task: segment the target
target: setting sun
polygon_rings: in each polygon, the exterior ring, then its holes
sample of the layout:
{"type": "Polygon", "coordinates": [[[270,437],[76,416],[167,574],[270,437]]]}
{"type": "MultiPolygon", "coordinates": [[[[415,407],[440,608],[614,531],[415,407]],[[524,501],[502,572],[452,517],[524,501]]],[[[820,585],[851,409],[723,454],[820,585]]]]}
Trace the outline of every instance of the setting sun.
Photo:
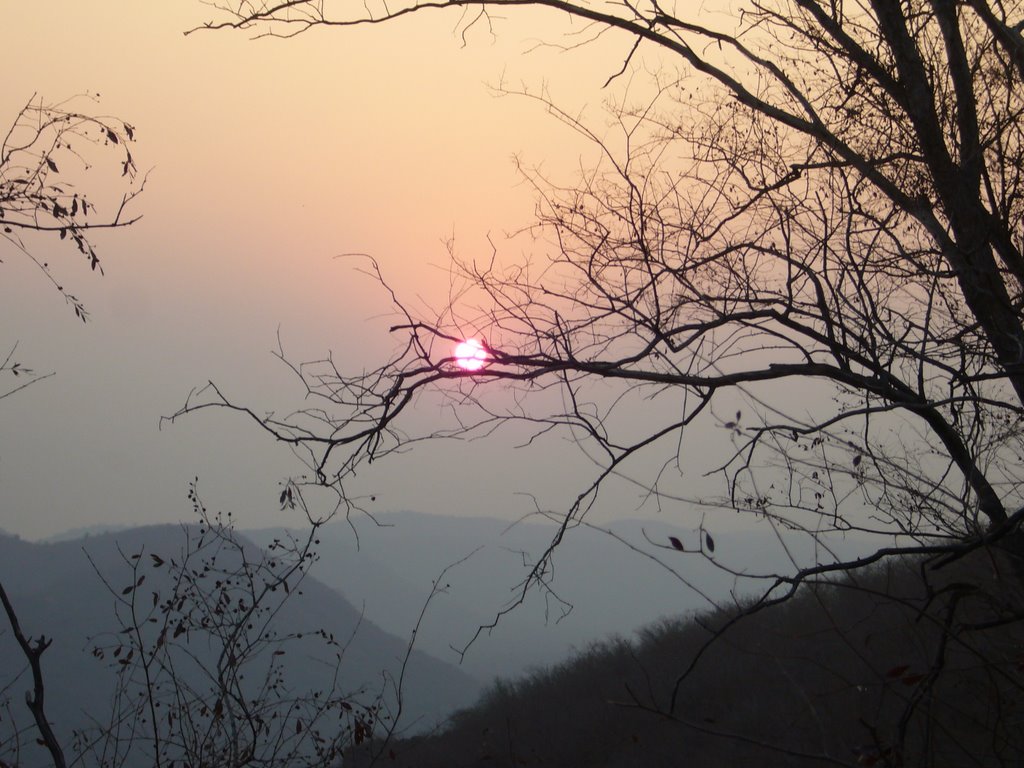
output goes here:
{"type": "Polygon", "coordinates": [[[464,370],[469,371],[477,371],[483,368],[488,358],[488,354],[479,341],[474,339],[470,339],[458,344],[455,349],[454,354],[457,366],[464,370]]]}

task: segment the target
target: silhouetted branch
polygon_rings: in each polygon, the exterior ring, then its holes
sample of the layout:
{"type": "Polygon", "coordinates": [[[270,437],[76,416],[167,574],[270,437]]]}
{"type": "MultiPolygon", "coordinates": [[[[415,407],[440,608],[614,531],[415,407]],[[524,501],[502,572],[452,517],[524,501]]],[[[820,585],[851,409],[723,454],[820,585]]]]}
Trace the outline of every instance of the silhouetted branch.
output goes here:
{"type": "Polygon", "coordinates": [[[45,705],[45,688],[41,665],[41,657],[54,641],[41,635],[34,640],[24,634],[13,606],[1,582],[0,585],[0,599],[15,637],[29,665],[32,674],[33,690],[25,693],[26,704],[32,715],[40,735],[41,742],[49,752],[55,768],[66,768],[66,763],[62,748],[46,716],[45,705]]]}

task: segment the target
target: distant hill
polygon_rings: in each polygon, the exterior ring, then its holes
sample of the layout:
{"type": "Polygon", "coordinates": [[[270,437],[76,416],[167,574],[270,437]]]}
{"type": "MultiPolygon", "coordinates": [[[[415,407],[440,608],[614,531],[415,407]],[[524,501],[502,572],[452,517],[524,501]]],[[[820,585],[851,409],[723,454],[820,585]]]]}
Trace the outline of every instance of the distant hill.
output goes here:
{"type": "Polygon", "coordinates": [[[45,539],[40,543],[52,543],[71,542],[86,538],[93,536],[119,532],[131,529],[136,526],[117,524],[97,524],[99,525],[82,526],[66,530],[45,539]]]}
{"type": "MultiPolygon", "coordinates": [[[[713,611],[653,625],[630,639],[612,639],[593,644],[565,662],[493,685],[475,706],[456,715],[447,731],[388,744],[391,766],[398,768],[449,768],[535,766],[566,768],[720,768],[823,768],[827,766],[992,767],[1024,764],[1024,735],[1019,726],[1024,709],[1024,595],[1019,574],[1002,552],[989,548],[933,570],[923,560],[909,559],[835,582],[811,584],[789,602],[742,618],[705,649],[713,633],[729,625],[738,611],[713,611]],[[699,656],[699,660],[685,679],[680,677],[699,656]]],[[[367,765],[365,755],[355,751],[345,765],[367,765]]]]}
{"type": "MultiPolygon", "coordinates": [[[[378,515],[379,527],[365,517],[322,527],[315,575],[364,609],[367,618],[395,635],[409,636],[434,581],[445,567],[468,557],[445,574],[445,590],[432,601],[417,637],[418,646],[444,660],[460,664],[459,654],[480,627],[491,623],[499,611],[519,596],[519,588],[529,569],[547,548],[557,529],[553,522],[534,518],[514,525],[493,518],[429,515],[401,511],[378,515]]],[[[657,520],[620,520],[604,528],[579,526],[569,531],[555,554],[550,594],[533,591],[522,606],[502,618],[495,629],[483,632],[468,650],[460,666],[482,680],[514,675],[530,668],[555,663],[607,636],[627,633],[661,618],[707,610],[763,587],[763,582],[734,575],[714,566],[699,554],[684,554],[668,549],[671,535],[693,548],[698,545],[698,533],[657,520]]],[[[774,536],[753,531],[715,533],[715,559],[738,573],[793,572],[794,566],[774,536]]],[[[810,538],[791,535],[786,542],[791,553],[805,563],[828,555],[810,550],[810,538]]],[[[246,535],[264,544],[283,534],[285,529],[246,531],[246,535]]],[[[842,555],[865,550],[861,539],[832,542],[842,555]]]]}
{"type": "MultiPolygon", "coordinates": [[[[322,527],[311,577],[278,620],[286,627],[321,627],[346,638],[359,623],[359,631],[345,652],[344,685],[350,689],[379,686],[382,669],[396,670],[435,579],[450,566],[415,635],[418,652],[413,655],[406,687],[406,720],[421,730],[473,700],[480,689],[476,680],[507,678],[558,664],[606,639],[630,634],[636,627],[713,609],[712,603],[729,605],[761,584],[742,576],[793,570],[783,547],[769,548],[763,533],[715,531],[715,559],[733,572],[714,567],[701,553],[673,551],[670,536],[681,540],[688,549],[700,548],[700,534],[656,520],[624,520],[603,528],[580,526],[570,531],[556,553],[550,593],[531,592],[524,603],[475,641],[460,662],[459,650],[517,596],[524,576],[550,543],[557,527],[550,521],[532,520],[515,525],[489,518],[427,515],[406,512],[379,515],[378,525],[365,518],[322,527]]],[[[120,552],[173,553],[183,545],[182,526],[154,526],[116,531],[86,530],[83,538],[34,544],[12,537],[0,537],[0,576],[18,607],[26,631],[57,638],[43,659],[50,684],[49,712],[64,732],[87,716],[102,718],[110,693],[110,667],[90,657],[88,639],[115,628],[112,600],[83,554],[85,548],[116,589],[128,573],[120,552]]],[[[0,629],[0,686],[23,666],[5,626],[0,629]]],[[[316,685],[323,666],[302,664],[289,666],[297,688],[316,685]]],[[[286,528],[242,532],[255,548],[290,535],[286,528]]],[[[793,536],[785,544],[798,560],[810,560],[809,540],[793,536]]],[[[864,549],[863,541],[832,542],[848,552],[864,549]]],[[[10,690],[19,701],[25,678],[10,690]]]]}
{"type": "MultiPolygon", "coordinates": [[[[101,721],[109,710],[113,681],[110,660],[100,661],[92,657],[90,638],[107,637],[117,628],[112,599],[85,554],[117,590],[131,577],[123,557],[142,552],[169,558],[179,554],[186,536],[182,526],[164,525],[101,533],[77,540],[35,544],[10,536],[0,536],[0,575],[27,635],[54,637],[53,645],[43,656],[49,714],[63,737],[91,717],[101,721]]],[[[309,577],[294,591],[275,621],[283,631],[309,631],[320,628],[345,640],[352,637],[344,651],[341,679],[344,690],[380,689],[383,671],[395,674],[407,648],[408,638],[391,635],[361,616],[360,610],[315,577],[309,577]]],[[[455,708],[470,703],[479,691],[479,683],[464,671],[416,650],[411,656],[405,682],[404,723],[428,728],[455,708]]],[[[16,713],[24,710],[23,693],[31,684],[23,672],[25,665],[4,617],[0,616],[0,692],[19,674],[23,675],[6,689],[16,713]]],[[[293,692],[323,684],[324,665],[304,652],[288,656],[288,682],[293,692]]],[[[144,589],[157,589],[152,573],[144,589]]],[[[247,544],[255,557],[256,545],[247,544]]]]}

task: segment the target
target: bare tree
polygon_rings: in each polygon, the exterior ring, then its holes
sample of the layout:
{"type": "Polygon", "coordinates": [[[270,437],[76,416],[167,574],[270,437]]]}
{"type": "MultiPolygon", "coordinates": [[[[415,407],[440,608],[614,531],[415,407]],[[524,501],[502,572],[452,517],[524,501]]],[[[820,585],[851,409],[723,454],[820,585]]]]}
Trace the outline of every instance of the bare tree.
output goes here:
{"type": "MultiPolygon", "coordinates": [[[[471,391],[463,408],[480,416],[458,428],[463,435],[505,420],[534,421],[540,431],[564,427],[603,462],[598,478],[568,515],[577,516],[592,502],[602,479],[656,453],[669,471],[686,448],[685,429],[704,419],[721,425],[736,448],[720,466],[728,505],[805,527],[859,528],[905,536],[971,536],[1003,528],[1022,502],[1019,463],[1024,395],[1021,226],[1021,52],[1018,34],[1005,8],[978,2],[867,3],[855,9],[798,0],[752,5],[721,31],[652,3],[615,7],[540,1],[526,4],[558,9],[588,23],[594,35],[611,28],[623,37],[625,64],[643,47],[655,47],[676,60],[683,74],[657,83],[657,95],[646,104],[615,107],[622,139],[614,146],[550,103],[551,112],[600,144],[600,165],[565,187],[530,174],[539,194],[537,241],[550,247],[540,264],[455,262],[479,300],[422,317],[411,313],[395,297],[401,350],[376,372],[349,376],[327,359],[294,368],[324,410],[310,408],[288,419],[252,416],[276,437],[305,452],[316,483],[341,487],[355,467],[405,443],[399,420],[421,390],[438,386],[471,391]],[[484,393],[492,382],[505,389],[560,388],[566,408],[552,413],[489,409],[484,393]],[[636,437],[620,429],[615,412],[640,400],[668,403],[675,417],[636,437]],[[453,357],[454,345],[467,336],[480,336],[487,360],[480,368],[463,369],[453,357]],[[604,406],[587,390],[592,381],[620,380],[625,399],[604,406]],[[796,407],[779,387],[793,381],[808,389],[796,407]]],[[[493,11],[514,2],[338,6],[336,18],[320,2],[242,3],[211,24],[288,36],[315,26],[370,25],[436,7],[469,8],[463,26],[490,22],[493,11]]],[[[213,387],[206,401],[191,400],[185,410],[233,404],[213,387]]]]}
{"type": "MultiPolygon", "coordinates": [[[[315,627],[287,626],[281,620],[287,601],[302,593],[304,579],[317,557],[314,548],[322,523],[310,518],[310,525],[300,538],[277,538],[265,552],[249,544],[236,534],[231,514],[209,514],[193,482],[189,494],[197,522],[183,528],[183,544],[179,552],[121,551],[125,571],[115,576],[94,566],[114,601],[117,626],[92,640],[92,656],[109,663],[118,681],[109,714],[97,716],[95,726],[76,732],[75,751],[78,761],[99,766],[148,765],[288,766],[336,764],[344,749],[363,742],[387,715],[376,691],[341,691],[340,666],[349,639],[315,627]],[[287,668],[294,656],[323,666],[318,690],[297,689],[287,668]]],[[[283,506],[302,508],[302,498],[289,486],[282,495],[283,506]]]]}
{"type": "MultiPolygon", "coordinates": [[[[103,272],[100,259],[91,237],[93,230],[126,227],[140,218],[127,212],[128,206],[143,190],[131,149],[136,134],[133,126],[120,118],[87,114],[71,107],[89,96],[50,105],[34,95],[17,114],[0,144],[0,235],[15,252],[26,258],[38,268],[83,322],[89,315],[82,301],[56,276],[48,261],[39,259],[33,250],[33,239],[50,236],[66,242],[84,258],[91,271],[103,272]],[[96,198],[109,204],[109,193],[104,190],[112,178],[120,199],[115,210],[106,212],[96,198]]],[[[0,400],[52,374],[39,374],[16,358],[17,341],[0,361],[0,375],[10,380],[0,390],[0,400]]],[[[0,251],[0,265],[5,255],[0,251]]]]}
{"type": "MultiPolygon", "coordinates": [[[[99,257],[90,237],[91,229],[125,227],[138,219],[126,213],[126,207],[142,190],[143,182],[135,186],[137,170],[129,146],[134,140],[134,127],[115,117],[89,115],[71,108],[71,101],[51,105],[33,95],[13,120],[0,146],[0,235],[16,252],[29,259],[43,273],[83,322],[89,316],[83,303],[54,276],[49,264],[33,254],[29,234],[51,235],[70,242],[93,270],[103,273],[99,257]],[[103,198],[102,180],[91,176],[87,186],[78,186],[96,162],[104,163],[99,169],[118,179],[117,188],[124,189],[116,211],[99,215],[95,198],[103,198]],[[116,158],[114,171],[107,162],[112,152],[116,158]]],[[[41,658],[55,639],[27,634],[20,624],[14,603],[0,583],[0,598],[7,620],[30,671],[33,687],[24,695],[40,744],[46,748],[56,768],[66,765],[64,750],[53,730],[45,708],[46,685],[41,658]]],[[[39,374],[15,358],[18,345],[16,341],[0,361],[0,375],[14,379],[0,388],[0,401],[53,374],[39,374]]],[[[0,752],[18,764],[26,733],[17,726],[10,701],[2,701],[11,730],[0,739],[0,752]]]]}
{"type": "MultiPolygon", "coordinates": [[[[82,662],[106,665],[110,671],[109,704],[89,707],[87,724],[50,721],[45,710],[45,697],[67,696],[59,681],[46,680],[39,660],[55,638],[25,636],[8,593],[0,586],[0,601],[30,667],[31,690],[25,695],[35,726],[23,724],[6,700],[0,710],[0,766],[32,765],[34,743],[47,747],[51,764],[113,768],[136,765],[337,766],[347,749],[376,759],[395,733],[402,713],[404,672],[414,648],[414,631],[397,677],[384,669],[377,684],[361,673],[360,686],[343,691],[342,662],[361,622],[337,636],[329,629],[301,623],[309,607],[305,581],[317,558],[316,547],[324,522],[307,516],[308,528],[300,534],[284,533],[263,550],[237,534],[231,514],[209,514],[193,482],[188,493],[197,521],[182,527],[179,549],[162,539],[159,548],[113,542],[116,551],[94,558],[87,548],[85,555],[111,600],[113,618],[110,629],[89,639],[82,662]],[[295,611],[294,600],[308,602],[295,611]]],[[[289,485],[281,494],[283,509],[306,510],[300,493],[289,485]]],[[[0,691],[4,697],[21,675],[0,691]]]]}
{"type": "MultiPolygon", "coordinates": [[[[41,635],[37,638],[26,636],[20,625],[16,611],[2,584],[0,584],[0,600],[17,642],[29,665],[32,679],[32,690],[26,692],[25,700],[39,734],[39,741],[49,752],[55,768],[65,768],[66,762],[62,748],[47,717],[45,705],[45,686],[42,671],[41,658],[54,640],[41,635]]],[[[15,742],[13,750],[16,754],[20,751],[18,741],[19,734],[15,733],[11,735],[15,742]]],[[[11,751],[9,744],[3,742],[4,752],[11,751]]]]}
{"type": "MultiPolygon", "coordinates": [[[[498,12],[521,5],[558,10],[584,26],[571,43],[608,34],[622,41],[622,61],[609,63],[609,83],[645,54],[661,57],[652,98],[610,103],[618,136],[598,135],[582,120],[535,94],[554,115],[594,141],[602,153],[596,166],[565,184],[526,170],[539,195],[533,260],[452,260],[467,285],[459,301],[430,314],[414,313],[393,293],[399,352],[375,372],[348,374],[331,359],[292,366],[314,404],[288,417],[258,415],[211,384],[179,413],[220,406],[242,411],[302,456],[310,470],[308,482],[334,488],[342,505],[352,504],[347,487],[356,469],[422,437],[403,431],[405,414],[424,392],[450,395],[459,423],[433,434],[473,437],[509,421],[568,434],[598,465],[593,480],[563,514],[563,528],[525,586],[543,581],[546,561],[566,529],[584,516],[613,477],[635,479],[652,505],[675,508],[693,503],[745,512],[825,542],[829,532],[879,534],[896,543],[855,561],[820,560],[796,575],[775,575],[773,585],[787,595],[802,581],[914,550],[946,561],[994,544],[1007,549],[1020,569],[1024,442],[1024,251],[1023,43],[1016,6],[979,0],[870,0],[853,5],[815,0],[756,0],[727,15],[664,6],[657,0],[618,4],[533,0],[330,4],[296,1],[227,4],[208,26],[290,37],[317,26],[361,26],[446,8],[459,15],[462,35],[477,25],[499,28],[498,12]],[[464,338],[478,338],[483,353],[473,365],[460,365],[453,350],[464,338]]],[[[693,542],[664,542],[665,548],[716,559],[712,516],[693,542]]],[[[1019,621],[1022,607],[998,594],[988,594],[1000,621],[1019,621]]]]}
{"type": "Polygon", "coordinates": [[[0,363],[0,374],[11,377],[13,381],[0,391],[0,400],[8,397],[24,389],[42,379],[47,378],[53,374],[37,374],[35,370],[14,358],[19,344],[15,343],[0,363]]]}
{"type": "Polygon", "coordinates": [[[88,317],[83,304],[54,273],[49,263],[38,258],[26,238],[30,233],[51,235],[71,244],[93,271],[102,272],[101,262],[90,236],[93,230],[129,226],[139,218],[127,212],[128,204],[142,191],[143,181],[136,186],[137,168],[131,152],[135,128],[119,118],[89,114],[74,108],[84,97],[50,105],[34,95],[14,119],[0,146],[0,229],[5,240],[39,269],[83,321],[88,317]],[[117,187],[124,190],[114,210],[107,211],[97,207],[96,199],[106,197],[102,189],[105,180],[94,178],[100,172],[117,179],[117,187]],[[88,186],[81,186],[82,179],[91,172],[88,186]]]}

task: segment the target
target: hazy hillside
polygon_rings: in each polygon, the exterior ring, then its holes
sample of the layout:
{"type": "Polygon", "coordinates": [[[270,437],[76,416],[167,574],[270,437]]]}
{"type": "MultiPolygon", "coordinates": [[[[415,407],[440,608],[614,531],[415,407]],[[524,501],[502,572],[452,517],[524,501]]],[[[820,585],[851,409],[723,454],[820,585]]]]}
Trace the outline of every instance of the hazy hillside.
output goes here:
{"type": "MultiPolygon", "coordinates": [[[[102,722],[109,712],[115,659],[98,660],[89,654],[94,644],[90,639],[109,640],[119,627],[114,615],[114,600],[86,558],[86,552],[117,592],[132,580],[129,570],[119,551],[127,556],[141,552],[169,559],[180,553],[186,536],[181,526],[152,526],[57,543],[36,544],[8,536],[0,537],[0,576],[18,612],[24,631],[34,636],[44,634],[55,641],[43,658],[48,690],[48,711],[62,734],[92,718],[102,722]]],[[[382,671],[396,672],[407,647],[407,639],[389,634],[360,616],[360,611],[336,592],[314,578],[307,578],[291,595],[274,621],[282,631],[311,632],[321,628],[347,642],[341,669],[341,689],[353,692],[365,687],[370,693],[382,689],[382,671]]],[[[480,685],[465,672],[417,651],[411,656],[405,683],[405,723],[424,727],[472,700],[480,685]]],[[[323,686],[326,667],[316,658],[322,646],[303,640],[288,654],[288,685],[296,692],[323,686]]],[[[0,689],[26,667],[5,620],[0,628],[0,689]]],[[[30,679],[22,676],[7,692],[17,712],[30,679]]],[[[156,571],[147,571],[146,593],[163,589],[156,571]]]]}
{"type": "MultiPolygon", "coordinates": [[[[460,662],[452,646],[461,647],[515,597],[526,572],[550,543],[556,526],[544,521],[509,524],[494,519],[397,513],[381,515],[379,526],[360,519],[355,533],[345,522],[329,525],[319,531],[318,559],[300,594],[295,592],[277,619],[280,626],[300,631],[322,627],[342,639],[360,627],[345,651],[342,680],[346,690],[380,690],[382,669],[395,670],[436,577],[451,565],[416,634],[416,647],[451,662],[460,662]]],[[[712,566],[700,553],[679,554],[667,545],[673,535],[693,548],[700,540],[696,533],[651,520],[621,521],[605,529],[582,527],[572,530],[558,550],[550,593],[536,592],[470,648],[460,670],[418,652],[413,655],[406,682],[406,721],[421,729],[474,700],[480,688],[467,672],[483,680],[512,676],[560,662],[581,649],[624,649],[622,642],[602,638],[626,634],[654,620],[712,609],[708,598],[727,605],[755,583],[712,566]]],[[[95,532],[81,539],[32,544],[13,537],[0,537],[0,575],[18,608],[27,631],[57,638],[44,658],[50,687],[49,713],[64,731],[88,717],[102,721],[109,710],[111,671],[108,663],[91,658],[89,637],[107,637],[117,628],[111,598],[82,552],[86,549],[116,592],[130,575],[124,556],[140,552],[172,556],[183,547],[186,532],[179,526],[158,526],[110,532],[95,532]]],[[[793,566],[781,552],[768,549],[761,533],[717,533],[714,558],[741,573],[789,572],[793,566]]],[[[320,685],[324,667],[311,661],[313,645],[303,645],[303,651],[288,658],[293,689],[302,690],[320,685]]],[[[23,666],[9,633],[0,633],[0,653],[17,662],[2,669],[9,677],[23,666]]],[[[281,528],[247,532],[244,536],[264,546],[288,533],[281,528]]],[[[787,544],[801,558],[810,556],[795,539],[787,544]]],[[[149,581],[144,589],[160,587],[149,581]]]]}
{"type": "MultiPolygon", "coordinates": [[[[493,621],[497,612],[519,595],[519,587],[528,570],[549,545],[557,528],[551,521],[533,520],[514,524],[490,518],[427,515],[405,512],[379,515],[380,527],[365,518],[353,520],[356,530],[342,521],[321,528],[316,575],[365,610],[366,617],[395,635],[409,636],[434,581],[445,567],[468,557],[444,575],[445,591],[432,601],[416,639],[419,647],[445,660],[460,663],[456,649],[464,648],[479,627],[493,621]]],[[[674,536],[694,547],[698,535],[660,520],[620,520],[604,530],[583,526],[572,529],[557,550],[550,594],[530,593],[526,603],[502,618],[497,627],[480,635],[461,661],[462,667],[483,680],[516,674],[531,667],[553,663],[608,635],[626,633],[656,620],[714,607],[701,593],[719,604],[757,588],[759,582],[736,577],[714,566],[698,554],[686,554],[660,548],[674,536]]],[[[754,574],[794,570],[784,550],[763,532],[716,533],[715,559],[736,571],[754,574]]],[[[792,538],[786,546],[806,562],[815,557],[806,539],[792,538]]],[[[254,541],[270,542],[283,528],[246,532],[254,541]]],[[[862,541],[835,542],[848,553],[864,545],[862,541]]]]}
{"type": "Polygon", "coordinates": [[[732,612],[708,612],[689,620],[667,621],[644,630],[632,639],[614,639],[594,644],[567,662],[492,686],[475,707],[459,713],[448,731],[390,745],[396,759],[388,765],[421,768],[507,766],[690,768],[809,766],[1017,766],[1024,760],[1024,738],[1018,726],[1024,711],[1022,666],[1021,585],[999,552],[981,552],[940,571],[921,571],[920,561],[904,561],[839,584],[811,586],[787,604],[744,618],[716,641],[679,687],[675,710],[669,710],[676,681],[713,633],[727,623],[732,612]],[[927,572],[930,588],[920,578],[927,572]]]}

